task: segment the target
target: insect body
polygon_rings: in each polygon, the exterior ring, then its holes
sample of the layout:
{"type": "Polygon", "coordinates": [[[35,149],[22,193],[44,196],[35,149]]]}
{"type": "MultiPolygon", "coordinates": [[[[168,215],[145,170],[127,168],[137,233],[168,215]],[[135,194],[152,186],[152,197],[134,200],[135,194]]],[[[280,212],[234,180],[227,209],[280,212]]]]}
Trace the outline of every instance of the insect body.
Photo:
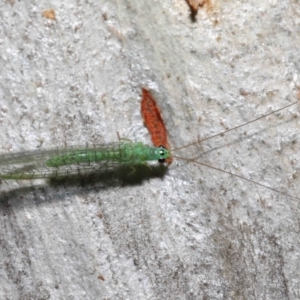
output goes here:
{"type": "MultiPolygon", "coordinates": [[[[71,175],[80,175],[84,176],[89,174],[102,173],[114,171],[121,167],[133,167],[139,165],[145,164],[149,161],[172,161],[172,157],[204,166],[250,182],[281,194],[300,200],[299,198],[271,187],[250,179],[221,169],[189,158],[172,155],[178,150],[183,149],[207,140],[219,135],[229,132],[287,108],[298,103],[296,102],[243,124],[226,130],[220,133],[190,144],[171,150],[167,149],[163,146],[157,147],[151,147],[139,142],[123,141],[116,143],[88,146],[78,146],[63,148],[49,149],[12,153],[0,155],[0,179],[18,179],[59,178],[71,175]]],[[[166,136],[163,133],[162,137],[166,136]]]]}
{"type": "Polygon", "coordinates": [[[171,156],[170,152],[163,147],[151,147],[139,142],[122,142],[103,145],[84,146],[40,150],[12,153],[0,155],[0,179],[27,179],[50,178],[58,178],[70,175],[85,175],[95,173],[103,173],[107,171],[113,171],[118,168],[124,166],[132,166],[146,163],[148,161],[155,161],[167,159],[171,156]]]}

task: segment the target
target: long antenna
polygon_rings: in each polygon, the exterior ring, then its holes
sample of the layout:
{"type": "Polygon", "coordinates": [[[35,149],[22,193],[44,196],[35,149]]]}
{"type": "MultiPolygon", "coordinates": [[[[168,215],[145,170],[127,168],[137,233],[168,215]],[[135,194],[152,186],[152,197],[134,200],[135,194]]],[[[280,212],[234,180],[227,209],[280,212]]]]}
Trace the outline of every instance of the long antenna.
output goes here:
{"type": "Polygon", "coordinates": [[[292,198],[298,200],[300,200],[300,198],[297,197],[289,194],[287,193],[281,192],[281,191],[266,185],[262,184],[258,182],[242,176],[225,170],[215,167],[211,165],[190,159],[177,156],[172,156],[178,159],[184,160],[190,162],[191,162],[219,171],[235,177],[242,179],[257,185],[268,189],[274,191],[278,193],[292,198]]]}
{"type": "Polygon", "coordinates": [[[173,149],[170,151],[176,151],[193,145],[197,144],[215,137],[226,133],[232,131],[249,124],[266,117],[270,115],[285,109],[293,105],[297,104],[297,102],[294,102],[294,103],[287,105],[279,109],[273,111],[269,113],[255,119],[238,126],[228,129],[222,132],[208,137],[186,145],[178,148],[173,149]]]}

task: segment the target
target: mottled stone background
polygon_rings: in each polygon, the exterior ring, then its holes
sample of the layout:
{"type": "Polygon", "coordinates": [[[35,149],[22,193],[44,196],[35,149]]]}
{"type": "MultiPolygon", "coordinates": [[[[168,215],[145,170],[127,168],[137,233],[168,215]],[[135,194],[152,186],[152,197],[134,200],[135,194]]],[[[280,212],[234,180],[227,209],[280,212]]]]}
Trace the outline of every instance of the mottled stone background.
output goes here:
{"type": "MultiPolygon", "coordinates": [[[[193,21],[186,1],[144,1],[136,0],[102,1],[10,1],[0,2],[0,153],[58,146],[112,142],[117,140],[117,132],[125,138],[150,144],[150,138],[140,116],[141,86],[149,88],[154,94],[163,113],[172,147],[178,147],[238,125],[297,100],[300,68],[300,5],[298,1],[219,1],[209,10],[201,7],[193,21]],[[54,9],[55,20],[47,19],[43,12],[54,9]]],[[[138,169],[134,180],[122,183],[110,178],[89,184],[68,183],[54,185],[42,180],[26,182],[2,181],[0,189],[0,299],[266,299],[279,300],[300,298],[300,221],[300,201],[214,170],[176,159],[162,179],[148,167],[138,169]]],[[[299,107],[295,106],[235,131],[181,151],[177,155],[192,158],[241,175],[296,196],[300,196],[299,107]]]]}

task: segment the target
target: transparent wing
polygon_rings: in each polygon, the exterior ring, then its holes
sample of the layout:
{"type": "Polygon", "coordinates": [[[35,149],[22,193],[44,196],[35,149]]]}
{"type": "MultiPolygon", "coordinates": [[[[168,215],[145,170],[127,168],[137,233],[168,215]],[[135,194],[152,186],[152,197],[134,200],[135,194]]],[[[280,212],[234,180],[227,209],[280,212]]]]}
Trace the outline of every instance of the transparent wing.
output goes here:
{"type": "Polygon", "coordinates": [[[58,178],[68,176],[78,175],[83,176],[89,174],[110,172],[115,170],[123,165],[128,164],[128,162],[123,162],[120,160],[102,160],[97,162],[91,161],[82,161],[78,160],[75,164],[68,164],[56,167],[51,167],[47,166],[47,162],[54,157],[70,155],[78,155],[79,152],[82,156],[87,152],[91,153],[91,152],[107,154],[108,157],[111,150],[117,155],[124,145],[124,141],[118,143],[102,144],[94,145],[76,146],[60,148],[45,149],[12,153],[0,155],[0,178],[5,179],[27,179],[50,178],[58,178]]]}

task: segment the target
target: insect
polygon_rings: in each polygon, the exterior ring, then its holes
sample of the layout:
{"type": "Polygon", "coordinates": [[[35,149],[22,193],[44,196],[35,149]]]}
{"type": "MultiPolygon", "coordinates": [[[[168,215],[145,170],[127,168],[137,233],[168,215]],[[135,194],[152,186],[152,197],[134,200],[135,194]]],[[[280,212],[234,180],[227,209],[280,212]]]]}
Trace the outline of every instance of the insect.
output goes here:
{"type": "Polygon", "coordinates": [[[113,171],[121,167],[132,167],[134,172],[134,166],[145,164],[150,161],[157,161],[162,162],[174,158],[180,159],[210,168],[250,182],[268,189],[295,199],[300,200],[299,198],[269,186],[234,173],[191,159],[174,155],[176,151],[192,146],[252,123],[296,104],[295,102],[238,126],[226,130],[222,132],[203,139],[172,150],[167,149],[163,146],[153,147],[146,145],[141,142],[132,142],[128,140],[122,140],[116,143],[87,146],[78,146],[62,148],[40,150],[12,153],[0,155],[0,179],[14,179],[18,180],[27,179],[52,178],[60,178],[72,175],[81,175],[83,176],[91,174],[104,173],[108,171],[113,171]]]}
{"type": "MultiPolygon", "coordinates": [[[[142,91],[141,109],[141,113],[143,118],[144,124],[147,128],[150,134],[152,142],[155,147],[163,146],[164,148],[168,149],[170,148],[167,135],[167,131],[159,109],[154,98],[149,91],[143,88],[142,91]]],[[[169,164],[173,163],[172,162],[172,156],[165,161],[169,164]]]]}
{"type": "Polygon", "coordinates": [[[89,146],[82,146],[62,148],[38,150],[12,153],[0,155],[0,179],[15,179],[19,180],[26,179],[53,178],[58,178],[75,175],[80,175],[84,176],[89,174],[100,173],[104,173],[109,171],[113,171],[123,166],[132,166],[144,164],[148,161],[155,161],[167,159],[171,155],[169,151],[163,147],[151,147],[139,142],[133,142],[125,140],[115,143],[89,146]]]}

